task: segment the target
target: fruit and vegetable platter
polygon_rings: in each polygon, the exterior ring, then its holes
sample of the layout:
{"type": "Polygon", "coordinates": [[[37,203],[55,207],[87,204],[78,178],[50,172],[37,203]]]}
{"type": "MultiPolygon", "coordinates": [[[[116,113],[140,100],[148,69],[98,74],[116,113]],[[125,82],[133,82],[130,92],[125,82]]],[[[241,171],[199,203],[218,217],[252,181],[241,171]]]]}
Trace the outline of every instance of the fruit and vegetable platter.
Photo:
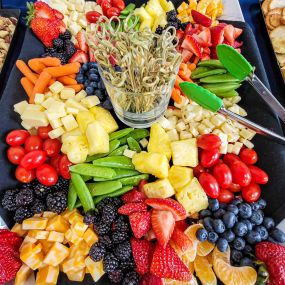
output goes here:
{"type": "Polygon", "coordinates": [[[96,2],[52,0],[47,3],[40,1],[28,4],[27,25],[34,47],[27,57],[19,57],[13,70],[13,83],[8,83],[0,105],[4,120],[3,155],[1,159],[1,216],[10,228],[0,229],[0,285],[13,280],[15,285],[32,284],[27,281],[33,279],[36,285],[71,284],[172,285],[200,284],[251,285],[258,284],[285,285],[285,234],[276,225],[281,220],[273,203],[281,210],[282,195],[282,146],[263,138],[252,129],[220,112],[215,112],[197,103],[192,95],[185,91],[184,86],[195,86],[220,101],[226,111],[241,117],[247,117],[280,132],[280,124],[276,117],[244,81],[231,74],[222,62],[219,52],[220,47],[242,54],[256,66],[256,70],[262,79],[260,55],[254,58],[250,47],[256,47],[249,35],[249,29],[237,22],[223,22],[218,19],[223,13],[223,1],[191,0],[176,5],[166,0],[150,0],[144,3],[126,3],[122,0],[100,0],[96,2]],[[8,124],[13,121],[13,128],[8,124]]]}

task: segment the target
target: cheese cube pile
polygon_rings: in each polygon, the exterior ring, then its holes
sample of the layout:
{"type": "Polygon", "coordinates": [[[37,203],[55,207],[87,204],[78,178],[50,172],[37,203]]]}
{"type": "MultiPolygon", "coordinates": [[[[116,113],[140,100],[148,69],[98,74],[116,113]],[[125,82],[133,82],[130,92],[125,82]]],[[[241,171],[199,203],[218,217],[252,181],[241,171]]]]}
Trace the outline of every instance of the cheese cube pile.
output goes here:
{"type": "Polygon", "coordinates": [[[104,274],[102,262],[95,262],[88,257],[90,248],[94,243],[98,241],[98,237],[91,227],[89,227],[83,221],[83,217],[77,209],[70,212],[66,211],[60,215],[50,212],[44,212],[42,215],[38,215],[24,220],[22,224],[15,224],[11,231],[16,233],[20,236],[24,238],[23,242],[20,248],[20,257],[23,262],[23,264],[16,276],[15,285],[20,285],[24,284],[34,270],[38,270],[36,278],[36,285],[57,284],[58,276],[60,271],[65,272],[70,281],[76,281],[83,282],[86,273],[91,275],[96,283],[104,274]]]}

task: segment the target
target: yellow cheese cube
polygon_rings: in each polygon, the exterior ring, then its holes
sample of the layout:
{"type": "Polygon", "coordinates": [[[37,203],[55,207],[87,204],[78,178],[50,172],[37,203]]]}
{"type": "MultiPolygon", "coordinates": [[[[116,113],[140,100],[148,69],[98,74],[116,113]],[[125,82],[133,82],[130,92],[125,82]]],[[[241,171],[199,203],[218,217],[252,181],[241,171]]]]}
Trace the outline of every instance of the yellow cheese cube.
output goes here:
{"type": "Polygon", "coordinates": [[[61,82],[57,81],[56,81],[50,86],[49,87],[50,91],[56,94],[61,92],[64,88],[64,86],[61,82]]]}
{"type": "Polygon", "coordinates": [[[42,247],[41,243],[36,244],[32,243],[30,243],[25,246],[25,247],[21,249],[20,254],[22,260],[22,256],[25,259],[26,258],[33,254],[37,254],[37,253],[41,252],[42,248],[42,247]]]}
{"type": "Polygon", "coordinates": [[[35,246],[34,244],[27,244],[22,250],[20,254],[20,259],[27,265],[32,269],[35,270],[39,268],[42,264],[43,260],[43,253],[41,252],[42,248],[42,246],[43,245],[39,244],[35,246]]]}
{"type": "Polygon", "coordinates": [[[36,243],[37,241],[37,239],[30,237],[28,235],[26,236],[25,237],[20,247],[20,251],[27,245],[36,243]]]}
{"type": "Polygon", "coordinates": [[[45,257],[43,262],[46,264],[53,266],[56,266],[60,264],[69,254],[69,249],[61,243],[55,242],[45,257]]]}
{"type": "Polygon", "coordinates": [[[83,217],[78,211],[76,212],[71,213],[69,217],[68,218],[69,223],[72,224],[76,222],[83,222],[83,217]]]}
{"type": "Polygon", "coordinates": [[[53,243],[54,242],[50,242],[46,240],[41,240],[40,242],[42,246],[42,250],[44,254],[47,254],[51,247],[52,247],[53,243]]]}
{"type": "Polygon", "coordinates": [[[89,252],[89,245],[83,240],[76,244],[72,245],[70,249],[69,259],[70,258],[78,256],[87,256],[89,252]]]}
{"type": "Polygon", "coordinates": [[[46,212],[43,212],[43,217],[48,218],[53,218],[51,217],[57,216],[57,214],[53,212],[48,211],[44,211],[46,212]]]}
{"type": "Polygon", "coordinates": [[[98,241],[98,237],[94,231],[92,229],[88,228],[85,233],[84,232],[83,238],[90,247],[95,243],[98,241]]]}
{"type": "Polygon", "coordinates": [[[62,268],[63,272],[66,273],[71,271],[75,271],[82,270],[85,266],[85,257],[83,256],[77,256],[72,258],[71,258],[67,260],[63,263],[62,268]]]}
{"type": "Polygon", "coordinates": [[[25,219],[22,224],[22,229],[25,230],[29,230],[36,229],[40,230],[41,229],[45,229],[47,225],[48,221],[48,219],[47,218],[39,217],[33,217],[31,218],[25,219]]]}
{"type": "Polygon", "coordinates": [[[70,242],[73,244],[77,244],[81,242],[83,239],[84,238],[79,236],[70,229],[65,233],[65,238],[70,242]]]}
{"type": "Polygon", "coordinates": [[[29,277],[33,272],[34,271],[30,269],[27,265],[23,263],[16,275],[15,282],[14,280],[14,285],[21,285],[25,284],[25,283],[29,277]]]}
{"type": "MultiPolygon", "coordinates": [[[[64,211],[61,215],[64,219],[69,220],[70,215],[74,213],[78,213],[79,215],[79,213],[78,209],[74,209],[71,211],[69,211],[68,209],[64,211]]],[[[76,133],[75,135],[77,135],[76,133]]]]}
{"type": "Polygon", "coordinates": [[[71,88],[65,87],[61,90],[60,94],[60,98],[66,100],[75,96],[75,90],[71,88]]]}
{"type": "Polygon", "coordinates": [[[86,266],[92,277],[95,283],[96,282],[105,274],[105,273],[103,269],[103,262],[102,260],[98,262],[94,262],[90,257],[87,257],[85,260],[85,262],[86,266]]]}
{"type": "Polygon", "coordinates": [[[59,273],[59,267],[57,266],[45,266],[42,268],[40,268],[37,274],[36,281],[36,285],[57,284],[58,277],[59,273]]]}
{"type": "Polygon", "coordinates": [[[29,236],[38,240],[41,239],[39,240],[43,240],[47,239],[47,238],[49,234],[49,232],[48,231],[38,230],[31,230],[28,232],[28,236],[29,236]]]}
{"type": "Polygon", "coordinates": [[[18,236],[22,237],[26,235],[27,231],[22,229],[22,225],[17,223],[12,227],[11,232],[17,233],[18,236]]]}
{"type": "Polygon", "coordinates": [[[53,231],[51,231],[48,236],[47,241],[54,242],[58,242],[62,243],[64,240],[64,233],[53,231]]]}
{"type": "Polygon", "coordinates": [[[78,123],[77,122],[72,114],[70,114],[62,118],[61,119],[61,120],[66,130],[66,131],[70,131],[77,128],[78,127],[78,123]]]}
{"type": "Polygon", "coordinates": [[[36,93],[35,96],[34,100],[35,104],[39,104],[38,105],[42,103],[45,99],[45,95],[40,93],[36,93]]]}
{"type": "Polygon", "coordinates": [[[84,269],[78,271],[72,272],[67,272],[66,274],[69,280],[72,281],[82,282],[84,280],[86,269],[85,271],[85,267],[84,269]]]}
{"type": "Polygon", "coordinates": [[[51,139],[54,139],[59,137],[66,132],[65,131],[62,127],[60,127],[58,128],[53,130],[48,133],[48,134],[51,139]]]}
{"type": "Polygon", "coordinates": [[[84,237],[83,236],[88,227],[88,225],[87,225],[83,222],[78,221],[78,222],[73,223],[71,226],[71,230],[75,233],[80,237],[84,237]]]}

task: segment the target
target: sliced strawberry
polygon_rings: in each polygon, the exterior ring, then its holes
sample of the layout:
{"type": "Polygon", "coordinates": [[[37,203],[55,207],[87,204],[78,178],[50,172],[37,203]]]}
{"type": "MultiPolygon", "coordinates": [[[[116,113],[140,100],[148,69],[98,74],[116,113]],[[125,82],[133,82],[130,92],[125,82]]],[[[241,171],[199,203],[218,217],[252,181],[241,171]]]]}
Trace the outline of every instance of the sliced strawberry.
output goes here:
{"type": "Polygon", "coordinates": [[[187,222],[185,221],[187,220],[179,220],[181,221],[176,221],[175,225],[175,229],[176,228],[184,232],[189,226],[187,222]]]}
{"type": "Polygon", "coordinates": [[[204,49],[203,47],[203,54],[207,54],[210,55],[211,53],[211,49],[209,47],[205,47],[204,49]]]}
{"type": "Polygon", "coordinates": [[[93,49],[89,48],[89,58],[90,62],[96,62],[96,58],[95,58],[93,49]]]}
{"type": "Polygon", "coordinates": [[[208,44],[201,39],[199,37],[197,34],[193,34],[192,36],[202,48],[204,47],[208,47],[208,44]]]}
{"type": "Polygon", "coordinates": [[[154,250],[154,244],[144,239],[141,239],[131,238],[131,245],[133,257],[136,265],[136,269],[138,273],[142,275],[147,273],[149,272],[153,254],[154,250]]]}
{"type": "Polygon", "coordinates": [[[55,9],[52,9],[53,12],[56,18],[60,19],[60,20],[64,19],[64,15],[59,11],[55,9]]]}
{"type": "Polygon", "coordinates": [[[240,53],[241,53],[241,49],[240,48],[236,48],[235,50],[240,53]]]}
{"type": "Polygon", "coordinates": [[[211,33],[212,43],[213,47],[217,47],[216,46],[223,43],[224,39],[224,28],[226,28],[222,25],[219,25],[211,28],[211,33]]]}
{"type": "Polygon", "coordinates": [[[193,19],[196,22],[194,23],[200,24],[205,27],[210,27],[212,24],[212,19],[199,12],[195,10],[192,10],[191,12],[193,19]]]}
{"type": "Polygon", "coordinates": [[[78,50],[78,52],[77,50],[71,58],[70,58],[69,62],[71,63],[76,62],[83,63],[87,63],[89,61],[88,56],[86,53],[80,50],[78,50]]]}
{"type": "Polygon", "coordinates": [[[145,203],[155,209],[160,210],[171,211],[176,221],[183,220],[187,217],[187,214],[183,206],[175,200],[170,198],[165,199],[161,198],[150,198],[146,200],[145,203]]]}
{"type": "Polygon", "coordinates": [[[202,54],[201,47],[197,41],[190,35],[186,35],[185,39],[184,39],[182,44],[182,48],[184,48],[192,52],[197,56],[200,58],[201,58],[202,54]]]}
{"type": "Polygon", "coordinates": [[[88,52],[88,48],[87,41],[86,37],[85,32],[81,31],[79,31],[76,36],[76,39],[78,43],[80,50],[84,51],[86,53],[88,52]]]}
{"type": "Polygon", "coordinates": [[[152,212],[151,218],[151,222],[153,230],[158,241],[163,247],[165,247],[169,241],[173,232],[175,224],[175,220],[171,212],[170,211],[154,210],[152,212]]]}
{"type": "Polygon", "coordinates": [[[211,57],[210,55],[211,59],[218,59],[217,50],[216,52],[216,47],[213,47],[211,51],[211,57]]]}
{"type": "Polygon", "coordinates": [[[192,279],[192,275],[186,266],[181,260],[172,247],[168,245],[164,248],[158,243],[157,243],[153,256],[150,272],[154,275],[161,278],[167,278],[182,281],[189,281],[192,279]]]}
{"type": "Polygon", "coordinates": [[[145,274],[142,278],[140,282],[140,285],[163,285],[165,284],[163,279],[155,276],[149,273],[145,274]]]}
{"type": "Polygon", "coordinates": [[[179,249],[182,253],[184,253],[191,248],[193,244],[192,242],[186,234],[183,234],[185,233],[178,228],[176,227],[175,226],[171,239],[179,249]]]}
{"type": "Polygon", "coordinates": [[[184,33],[181,29],[177,29],[179,30],[176,30],[176,36],[179,42],[183,40],[184,36],[184,33]]]}
{"type": "Polygon", "coordinates": [[[186,49],[183,49],[182,52],[182,58],[184,63],[185,63],[189,62],[191,58],[193,55],[194,54],[190,51],[186,49]]]}
{"type": "Polygon", "coordinates": [[[134,189],[129,192],[128,192],[121,197],[124,203],[141,202],[143,202],[147,198],[145,194],[136,190],[136,188],[132,188],[134,189]]]}
{"type": "Polygon", "coordinates": [[[230,46],[234,46],[233,45],[235,41],[234,34],[235,34],[235,30],[234,26],[229,24],[230,25],[227,25],[224,29],[224,35],[225,39],[229,42],[230,46]]]}
{"type": "Polygon", "coordinates": [[[146,204],[141,202],[142,203],[128,203],[122,206],[118,209],[118,213],[124,215],[129,215],[133,213],[140,212],[146,212],[147,210],[147,206],[146,204]]]}
{"type": "Polygon", "coordinates": [[[243,30],[235,27],[234,30],[234,39],[237,39],[243,32],[243,30]]]}
{"type": "Polygon", "coordinates": [[[191,30],[185,33],[185,35],[191,35],[200,33],[200,30],[197,28],[192,28],[191,30]]]}
{"type": "Polygon", "coordinates": [[[225,44],[231,46],[230,42],[228,40],[224,39],[223,44],[225,44]]]}
{"type": "Polygon", "coordinates": [[[235,40],[233,47],[235,48],[239,48],[243,45],[243,41],[240,42],[236,41],[235,40]]]}
{"type": "Polygon", "coordinates": [[[143,180],[140,180],[138,187],[138,191],[139,191],[143,193],[144,193],[144,186],[149,183],[148,182],[146,179],[141,179],[143,180]]]}
{"type": "Polygon", "coordinates": [[[193,27],[191,23],[189,23],[186,27],[184,31],[185,34],[189,33],[192,29],[193,27]]]}
{"type": "Polygon", "coordinates": [[[145,238],[149,241],[156,239],[156,237],[154,232],[152,229],[149,231],[148,232],[145,236],[145,238]]]}
{"type": "Polygon", "coordinates": [[[49,19],[55,19],[56,17],[55,12],[54,14],[54,9],[53,9],[46,3],[42,1],[38,1],[33,4],[35,12],[34,15],[35,17],[49,19]]]}
{"type": "Polygon", "coordinates": [[[207,60],[211,59],[210,55],[206,53],[203,53],[202,56],[201,61],[207,60]]]}
{"type": "Polygon", "coordinates": [[[151,216],[149,212],[136,212],[138,213],[134,213],[129,216],[129,220],[133,233],[136,238],[140,238],[142,237],[150,230],[151,226],[151,216]]]}
{"type": "Polygon", "coordinates": [[[208,47],[212,45],[211,40],[211,32],[209,28],[206,28],[198,34],[198,36],[205,44],[206,42],[208,47]]]}

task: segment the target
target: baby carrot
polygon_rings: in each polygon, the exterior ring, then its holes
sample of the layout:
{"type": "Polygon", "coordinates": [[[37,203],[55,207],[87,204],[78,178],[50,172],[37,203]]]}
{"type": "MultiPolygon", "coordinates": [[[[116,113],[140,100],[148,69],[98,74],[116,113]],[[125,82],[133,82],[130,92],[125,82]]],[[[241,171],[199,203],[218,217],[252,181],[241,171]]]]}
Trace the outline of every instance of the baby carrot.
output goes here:
{"type": "Polygon", "coordinates": [[[76,62],[72,63],[70,63],[62,66],[56,67],[51,67],[45,68],[45,71],[49,73],[52,77],[59,77],[68,75],[76,73],[78,73],[80,68],[80,63],[76,62]]]}
{"type": "Polygon", "coordinates": [[[49,81],[48,86],[51,86],[56,80],[57,79],[51,78],[50,83],[49,81]]]}
{"type": "Polygon", "coordinates": [[[34,59],[30,59],[28,62],[28,66],[35,72],[39,74],[43,71],[44,67],[45,68],[47,67],[37,59],[36,58],[34,59]]]}
{"type": "Polygon", "coordinates": [[[194,71],[196,68],[196,64],[192,63],[188,63],[190,64],[187,64],[189,70],[190,69],[192,71],[194,71]]]}
{"type": "Polygon", "coordinates": [[[61,76],[63,77],[58,77],[57,80],[58,81],[65,85],[76,85],[77,83],[77,81],[76,80],[71,78],[68,76],[61,76]]]}
{"type": "Polygon", "coordinates": [[[76,77],[76,74],[72,74],[70,75],[67,76],[73,79],[77,78],[76,77]]]}
{"type": "Polygon", "coordinates": [[[193,63],[197,65],[200,60],[200,58],[196,56],[194,62],[193,63]]]}
{"type": "Polygon", "coordinates": [[[51,79],[51,75],[48,72],[44,71],[40,74],[40,75],[35,85],[33,90],[32,95],[30,98],[30,103],[34,103],[34,97],[36,93],[44,93],[45,88],[47,87],[51,79]]]}
{"type": "Polygon", "coordinates": [[[24,89],[29,98],[33,95],[32,94],[34,87],[33,83],[26,77],[22,77],[20,81],[22,86],[24,89]]]}
{"type": "Polygon", "coordinates": [[[175,83],[175,87],[178,88],[179,88],[179,83],[184,82],[180,77],[180,76],[177,75],[176,78],[175,83]]]}
{"type": "Polygon", "coordinates": [[[35,84],[38,78],[35,73],[34,74],[31,70],[26,64],[23,60],[17,60],[16,63],[17,68],[18,68],[23,75],[28,78],[31,82],[35,84]]]}
{"type": "Polygon", "coordinates": [[[177,88],[173,88],[172,92],[171,97],[176,103],[180,104],[182,102],[181,93],[179,89],[177,88]]]}
{"type": "Polygon", "coordinates": [[[65,86],[71,88],[75,90],[75,92],[78,92],[82,90],[83,89],[83,85],[81,84],[76,84],[72,85],[69,85],[65,86]]]}
{"type": "Polygon", "coordinates": [[[53,57],[48,57],[44,58],[39,58],[38,60],[42,63],[47,67],[57,67],[61,65],[61,63],[60,59],[53,57]]]}

